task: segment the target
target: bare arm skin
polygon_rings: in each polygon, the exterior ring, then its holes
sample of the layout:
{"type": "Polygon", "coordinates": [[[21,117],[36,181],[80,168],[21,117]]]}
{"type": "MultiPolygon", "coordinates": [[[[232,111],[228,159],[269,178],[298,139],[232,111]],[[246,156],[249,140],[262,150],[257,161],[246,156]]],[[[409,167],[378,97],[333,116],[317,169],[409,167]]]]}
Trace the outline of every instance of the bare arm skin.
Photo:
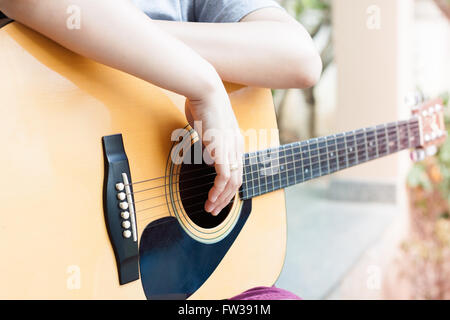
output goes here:
{"type": "Polygon", "coordinates": [[[115,0],[113,6],[109,0],[0,0],[0,10],[10,17],[32,28],[77,53],[102,63],[131,74],[164,88],[181,94],[191,99],[198,99],[204,96],[204,92],[219,87],[220,79],[212,66],[192,49],[162,30],[143,13],[130,2],[126,0],[115,0]],[[70,15],[65,12],[70,5],[77,5],[81,10],[81,30],[71,30],[66,27],[66,21],[70,15]],[[198,80],[193,83],[192,79],[198,80]]]}
{"type": "MultiPolygon", "coordinates": [[[[214,145],[214,158],[217,175],[204,209],[216,215],[226,206],[242,183],[242,163],[238,163],[239,170],[230,171],[230,161],[235,158],[242,162],[243,150],[243,141],[229,98],[221,80],[213,66],[187,45],[164,31],[129,1],[125,0],[115,0],[113,6],[109,0],[0,0],[0,10],[10,17],[34,29],[73,51],[104,64],[136,76],[161,87],[185,96],[187,100],[186,116],[192,121],[202,121],[203,131],[213,130],[223,135],[216,138],[224,143],[214,145]],[[66,25],[67,16],[66,9],[72,5],[77,5],[81,10],[81,29],[70,30],[66,25]],[[234,134],[237,139],[224,139],[227,134],[234,134]]],[[[213,141],[202,140],[208,150],[213,141]]]]}
{"type": "Polygon", "coordinates": [[[154,21],[162,29],[187,44],[213,65],[223,80],[252,86],[272,88],[304,88],[313,86],[319,79],[322,69],[322,63],[320,57],[310,36],[303,26],[285,12],[277,8],[265,8],[255,11],[244,17],[240,23],[194,23],[190,22],[154,21]]]}
{"type": "MultiPolygon", "coordinates": [[[[218,132],[223,132],[222,143],[215,145],[214,150],[217,176],[204,209],[216,215],[227,205],[242,183],[242,167],[243,141],[228,96],[220,79],[248,85],[277,88],[312,86],[317,80],[321,71],[320,59],[306,31],[285,13],[277,9],[262,9],[250,14],[239,23],[229,24],[203,24],[155,21],[150,19],[128,0],[115,0],[113,6],[109,0],[0,0],[0,10],[10,17],[32,28],[77,53],[187,97],[186,114],[190,121],[203,121],[203,131],[214,129],[218,132]],[[75,5],[81,9],[81,30],[66,28],[67,7],[75,5]],[[230,171],[230,162],[239,160],[239,170],[230,171]],[[237,139],[229,139],[230,132],[224,129],[232,130],[237,139]]],[[[209,141],[202,140],[208,151],[209,141]]]]}

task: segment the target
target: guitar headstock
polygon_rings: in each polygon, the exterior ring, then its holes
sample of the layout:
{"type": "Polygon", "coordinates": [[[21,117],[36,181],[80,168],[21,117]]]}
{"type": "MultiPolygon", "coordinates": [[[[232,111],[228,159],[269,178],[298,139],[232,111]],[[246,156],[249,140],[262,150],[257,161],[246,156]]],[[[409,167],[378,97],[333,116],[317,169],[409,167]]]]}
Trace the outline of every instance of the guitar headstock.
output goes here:
{"type": "Polygon", "coordinates": [[[443,101],[440,99],[435,99],[412,107],[412,115],[416,117],[419,121],[420,133],[420,146],[412,156],[413,160],[420,161],[426,156],[432,155],[436,153],[437,147],[444,143],[447,137],[447,132],[445,126],[443,101]]]}

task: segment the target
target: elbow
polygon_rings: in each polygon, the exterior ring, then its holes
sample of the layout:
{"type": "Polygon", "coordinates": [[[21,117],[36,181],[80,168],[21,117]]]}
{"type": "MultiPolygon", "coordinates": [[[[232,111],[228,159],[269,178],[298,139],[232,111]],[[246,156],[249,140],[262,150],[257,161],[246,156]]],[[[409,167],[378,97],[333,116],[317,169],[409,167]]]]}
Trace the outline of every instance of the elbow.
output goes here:
{"type": "Polygon", "coordinates": [[[318,52],[314,48],[307,53],[303,52],[298,54],[294,59],[291,70],[292,74],[292,83],[295,88],[299,88],[303,89],[312,87],[316,85],[319,81],[322,73],[323,64],[320,56],[318,52]]]}
{"type": "Polygon", "coordinates": [[[310,36],[303,27],[297,25],[292,29],[290,35],[289,33],[290,45],[289,56],[285,59],[286,73],[289,74],[290,83],[290,87],[303,89],[312,87],[319,82],[322,72],[323,66],[321,57],[313,41],[310,36]]]}

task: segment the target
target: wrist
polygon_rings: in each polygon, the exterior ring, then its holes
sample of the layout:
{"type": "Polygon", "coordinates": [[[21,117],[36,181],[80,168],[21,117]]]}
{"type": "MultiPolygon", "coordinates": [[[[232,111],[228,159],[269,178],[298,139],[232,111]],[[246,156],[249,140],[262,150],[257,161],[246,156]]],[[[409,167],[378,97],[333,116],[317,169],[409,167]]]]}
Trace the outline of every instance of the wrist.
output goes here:
{"type": "Polygon", "coordinates": [[[213,100],[217,97],[226,93],[223,83],[220,77],[217,73],[213,66],[208,63],[202,69],[194,78],[195,84],[195,91],[191,95],[187,97],[191,102],[199,101],[208,101],[213,100]]]}

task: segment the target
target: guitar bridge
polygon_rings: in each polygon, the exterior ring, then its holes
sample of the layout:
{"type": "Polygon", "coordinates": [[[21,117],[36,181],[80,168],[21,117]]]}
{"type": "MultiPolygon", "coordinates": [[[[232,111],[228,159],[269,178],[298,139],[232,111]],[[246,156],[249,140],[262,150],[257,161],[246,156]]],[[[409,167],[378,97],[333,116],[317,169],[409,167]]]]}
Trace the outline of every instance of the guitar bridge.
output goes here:
{"type": "Polygon", "coordinates": [[[106,225],[111,243],[114,251],[119,277],[119,283],[122,285],[139,279],[139,256],[137,230],[130,170],[128,160],[124,148],[122,134],[107,136],[102,138],[105,164],[104,193],[103,201],[104,203],[104,213],[106,225]]]}

